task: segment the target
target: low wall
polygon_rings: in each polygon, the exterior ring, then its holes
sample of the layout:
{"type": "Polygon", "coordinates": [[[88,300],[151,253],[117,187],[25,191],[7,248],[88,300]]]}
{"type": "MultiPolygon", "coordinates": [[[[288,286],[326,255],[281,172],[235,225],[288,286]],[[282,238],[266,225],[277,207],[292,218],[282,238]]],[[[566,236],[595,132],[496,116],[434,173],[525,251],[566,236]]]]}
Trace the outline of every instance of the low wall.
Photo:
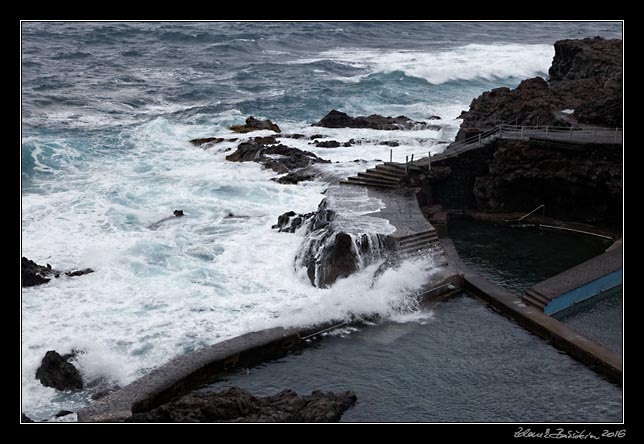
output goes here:
{"type": "Polygon", "coordinates": [[[620,356],[555,319],[543,313],[540,309],[523,304],[519,298],[479,276],[472,273],[465,273],[464,280],[465,290],[489,304],[501,313],[512,319],[533,333],[549,341],[553,345],[606,377],[615,384],[622,385],[622,360],[620,356]]]}

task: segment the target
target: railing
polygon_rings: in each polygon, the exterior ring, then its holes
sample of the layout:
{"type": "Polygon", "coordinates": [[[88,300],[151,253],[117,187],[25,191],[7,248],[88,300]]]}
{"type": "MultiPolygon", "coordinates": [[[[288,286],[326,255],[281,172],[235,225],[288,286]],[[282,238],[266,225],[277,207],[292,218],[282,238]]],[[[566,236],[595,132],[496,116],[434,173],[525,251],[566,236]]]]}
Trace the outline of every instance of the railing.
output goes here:
{"type": "MultiPolygon", "coordinates": [[[[528,126],[501,124],[493,128],[449,145],[449,150],[442,152],[446,155],[455,155],[482,146],[489,141],[499,138],[525,140],[523,139],[536,138],[566,142],[574,141],[585,143],[605,143],[609,144],[623,143],[623,132],[621,128],[613,128],[582,126],[574,127],[542,126],[528,126]]],[[[427,158],[421,158],[426,153],[416,153],[417,159],[427,159],[428,169],[431,169],[431,153],[427,151],[427,158]]],[[[414,153],[410,158],[408,154],[404,165],[407,172],[413,165],[414,153]]],[[[393,159],[393,150],[390,150],[390,163],[393,159]]]]}
{"type": "Polygon", "coordinates": [[[517,223],[522,221],[540,209],[543,209],[542,214],[542,216],[545,216],[545,204],[542,204],[530,212],[519,218],[515,220],[506,220],[508,219],[504,220],[509,223],[517,223]]]}

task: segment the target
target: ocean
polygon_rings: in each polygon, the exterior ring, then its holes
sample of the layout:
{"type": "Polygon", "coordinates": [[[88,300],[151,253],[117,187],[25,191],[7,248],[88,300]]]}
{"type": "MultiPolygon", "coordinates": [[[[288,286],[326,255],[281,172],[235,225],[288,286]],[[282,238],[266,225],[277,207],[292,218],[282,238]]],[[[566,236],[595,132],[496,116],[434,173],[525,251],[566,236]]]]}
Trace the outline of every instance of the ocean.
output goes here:
{"type": "MultiPolygon", "coordinates": [[[[553,42],[561,39],[591,37],[622,38],[620,22],[22,22],[21,33],[22,152],[21,159],[22,256],[61,270],[92,267],[95,273],[76,278],[60,277],[45,285],[22,289],[21,312],[22,364],[22,410],[35,419],[45,419],[62,409],[74,411],[90,402],[88,392],[61,393],[41,385],[33,375],[46,351],[82,350],[75,363],[87,381],[101,378],[122,386],[180,354],[251,331],[277,326],[307,325],[369,313],[415,323],[415,293],[427,280],[422,261],[410,261],[373,279],[376,263],[326,289],[315,288],[293,262],[304,233],[279,233],[271,228],[279,215],[291,209],[302,214],[316,209],[328,184],[389,159],[402,162],[406,156],[440,152],[453,139],[461,122],[458,117],[480,93],[500,86],[515,87],[522,79],[546,75],[554,54],[553,42]],[[251,116],[272,119],[284,132],[305,134],[305,139],[283,139],[285,144],[310,151],[333,163],[323,165],[321,179],[286,186],[270,180],[279,175],[253,162],[227,162],[224,157],[240,142],[223,142],[208,149],[192,146],[188,140],[204,137],[240,137],[227,129],[251,116]],[[353,115],[405,115],[418,121],[439,115],[440,130],[390,131],[311,127],[333,108],[353,115]],[[309,137],[320,133],[333,140],[363,139],[363,144],[332,149],[311,146],[309,137]],[[186,214],[150,230],[149,225],[170,215],[178,208],[186,214]],[[394,141],[400,145],[393,148],[380,143],[394,141]]],[[[250,135],[270,135],[268,130],[250,135]]]]}

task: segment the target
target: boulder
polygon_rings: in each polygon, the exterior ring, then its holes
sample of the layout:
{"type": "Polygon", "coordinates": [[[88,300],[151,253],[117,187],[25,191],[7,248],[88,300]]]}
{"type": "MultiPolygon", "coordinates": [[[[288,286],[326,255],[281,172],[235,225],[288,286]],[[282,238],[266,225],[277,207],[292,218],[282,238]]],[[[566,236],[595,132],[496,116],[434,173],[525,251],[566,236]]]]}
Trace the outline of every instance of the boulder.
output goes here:
{"type": "Polygon", "coordinates": [[[257,397],[240,388],[232,387],[217,393],[213,392],[192,393],[147,412],[132,415],[126,422],[143,422],[154,423],[161,422],[172,423],[195,422],[307,422],[311,423],[324,422],[337,422],[345,411],[356,403],[358,397],[352,392],[339,393],[315,391],[308,396],[302,396],[291,390],[285,390],[273,396],[257,397]]]}
{"type": "Polygon", "coordinates": [[[277,178],[270,179],[281,184],[296,184],[302,181],[309,181],[315,179],[315,175],[306,172],[302,172],[298,171],[299,172],[291,172],[285,175],[277,178]]]}
{"type": "Polygon", "coordinates": [[[69,277],[75,277],[80,276],[94,272],[94,270],[90,268],[85,268],[87,269],[77,270],[65,272],[65,275],[69,277]]]}
{"type": "Polygon", "coordinates": [[[241,143],[233,153],[226,156],[226,160],[233,162],[249,162],[251,161],[261,163],[265,168],[269,168],[278,173],[287,173],[307,167],[315,163],[330,163],[330,161],[320,158],[311,152],[289,147],[281,144],[273,145],[268,145],[255,140],[241,143]]]}
{"type": "Polygon", "coordinates": [[[219,143],[223,142],[225,140],[222,138],[214,137],[211,137],[207,138],[200,138],[191,140],[188,142],[196,146],[200,146],[206,144],[210,146],[219,143]]]}
{"type": "Polygon", "coordinates": [[[52,269],[50,265],[46,266],[39,265],[25,257],[22,257],[21,262],[21,275],[22,287],[27,287],[39,285],[49,282],[52,276],[58,277],[59,272],[52,269]]]}
{"type": "Polygon", "coordinates": [[[336,148],[341,146],[341,145],[338,141],[332,140],[328,140],[330,141],[315,142],[315,146],[322,148],[336,148]]]}
{"type": "Polygon", "coordinates": [[[278,232],[285,232],[292,233],[296,231],[302,224],[312,217],[316,213],[296,214],[293,210],[288,212],[284,213],[278,217],[277,224],[273,225],[271,229],[278,229],[278,232]]]}
{"type": "Polygon", "coordinates": [[[259,130],[269,130],[273,131],[277,133],[281,133],[279,126],[275,124],[271,121],[267,119],[263,120],[259,120],[251,116],[246,119],[245,125],[234,125],[230,127],[230,131],[231,130],[238,133],[246,133],[259,130]]]}
{"type": "Polygon", "coordinates": [[[36,378],[45,386],[54,388],[61,391],[68,390],[81,390],[83,387],[83,381],[79,371],[68,361],[76,355],[76,353],[67,354],[62,356],[55,351],[47,351],[39,367],[36,372],[36,378]]]}
{"type": "Polygon", "coordinates": [[[352,117],[345,113],[335,110],[334,109],[313,126],[318,126],[330,128],[367,128],[381,130],[393,130],[412,129],[419,126],[427,127],[426,122],[416,122],[405,116],[391,117],[386,117],[375,114],[368,116],[364,116],[352,117]]]}

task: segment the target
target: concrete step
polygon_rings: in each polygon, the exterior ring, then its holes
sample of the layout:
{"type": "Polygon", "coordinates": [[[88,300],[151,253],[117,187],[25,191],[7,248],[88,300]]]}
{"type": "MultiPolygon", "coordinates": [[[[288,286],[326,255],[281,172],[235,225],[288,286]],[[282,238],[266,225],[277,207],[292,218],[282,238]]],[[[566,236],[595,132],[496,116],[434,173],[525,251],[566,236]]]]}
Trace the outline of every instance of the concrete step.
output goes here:
{"type": "Polygon", "coordinates": [[[431,237],[427,237],[408,242],[409,243],[402,244],[398,243],[398,249],[402,249],[410,247],[414,247],[431,243],[434,243],[438,241],[438,236],[433,236],[431,237]]]}
{"type": "Polygon", "coordinates": [[[387,188],[394,189],[399,187],[394,185],[376,184],[368,182],[354,181],[349,181],[343,180],[338,183],[344,185],[356,185],[370,187],[374,187],[387,188]]]}
{"type": "Polygon", "coordinates": [[[544,295],[532,289],[527,289],[524,293],[528,295],[534,300],[538,301],[545,306],[549,304],[551,300],[544,295]]]}
{"type": "Polygon", "coordinates": [[[358,173],[354,178],[362,180],[373,180],[385,182],[388,182],[394,185],[400,184],[400,178],[395,178],[384,176],[379,175],[367,172],[363,173],[358,173]]]}
{"type": "Polygon", "coordinates": [[[374,184],[379,185],[384,185],[389,186],[398,187],[398,183],[380,179],[360,177],[350,177],[346,179],[346,180],[350,182],[357,182],[374,184]]]}
{"type": "Polygon", "coordinates": [[[433,228],[431,229],[426,231],[414,233],[414,234],[398,237],[396,239],[398,243],[404,242],[413,238],[423,236],[427,234],[432,234],[437,232],[433,229],[433,228]]]}
{"type": "Polygon", "coordinates": [[[372,168],[367,170],[366,169],[365,173],[371,173],[398,180],[406,176],[404,174],[400,174],[397,172],[390,171],[382,169],[372,168]]]}
{"type": "Polygon", "coordinates": [[[400,247],[421,242],[432,241],[438,239],[438,236],[436,232],[428,232],[428,233],[421,236],[414,237],[406,239],[403,241],[399,241],[398,244],[400,247]]]}
{"type": "Polygon", "coordinates": [[[534,296],[532,296],[536,294],[534,292],[528,293],[528,291],[526,291],[526,292],[521,299],[525,304],[533,306],[540,309],[541,310],[543,310],[547,304],[544,304],[544,302],[534,296]]]}
{"type": "Polygon", "coordinates": [[[385,164],[380,164],[375,167],[376,170],[380,170],[385,171],[391,174],[396,175],[400,177],[403,177],[407,174],[403,166],[402,168],[395,166],[393,166],[385,164]]]}

